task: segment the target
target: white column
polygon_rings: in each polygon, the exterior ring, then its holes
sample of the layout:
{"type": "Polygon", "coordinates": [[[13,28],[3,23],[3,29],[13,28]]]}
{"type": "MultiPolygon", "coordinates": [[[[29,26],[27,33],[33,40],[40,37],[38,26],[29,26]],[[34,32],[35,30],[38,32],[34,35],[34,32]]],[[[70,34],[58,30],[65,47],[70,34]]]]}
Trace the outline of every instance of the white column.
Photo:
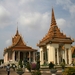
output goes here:
{"type": "Polygon", "coordinates": [[[53,61],[55,65],[55,63],[55,48],[53,48],[53,53],[54,55],[52,55],[53,57],[53,61]]]}
{"type": "Polygon", "coordinates": [[[8,61],[8,52],[6,52],[4,56],[4,63],[7,63],[8,61]]]}
{"type": "Polygon", "coordinates": [[[7,53],[5,53],[4,56],[4,63],[7,62],[7,53]]]}
{"type": "Polygon", "coordinates": [[[63,50],[63,59],[65,59],[65,50],[63,50]]]}
{"type": "Polygon", "coordinates": [[[6,54],[6,62],[8,62],[8,51],[6,54]]]}
{"type": "Polygon", "coordinates": [[[48,63],[52,62],[51,61],[52,56],[51,55],[51,49],[50,45],[47,45],[48,55],[48,63]]]}
{"type": "Polygon", "coordinates": [[[3,58],[4,58],[4,64],[5,62],[5,54],[3,58]]]}
{"type": "Polygon", "coordinates": [[[40,64],[42,64],[42,51],[40,51],[40,64]]]}
{"type": "Polygon", "coordinates": [[[44,61],[43,58],[43,48],[41,46],[40,51],[40,65],[42,65],[44,61]]]}
{"type": "Polygon", "coordinates": [[[29,64],[31,61],[31,53],[29,51],[29,64]]]}
{"type": "Polygon", "coordinates": [[[13,61],[15,61],[15,52],[14,50],[12,57],[13,61]]]}
{"type": "Polygon", "coordinates": [[[50,63],[50,52],[48,48],[47,47],[48,51],[48,63],[50,63]]]}
{"type": "Polygon", "coordinates": [[[59,66],[59,52],[57,47],[57,62],[59,66]]]}
{"type": "Polygon", "coordinates": [[[46,61],[46,50],[45,52],[45,63],[46,61]]]}
{"type": "Polygon", "coordinates": [[[73,63],[72,62],[72,53],[70,48],[69,51],[69,55],[68,53],[69,57],[69,64],[73,63]]]}
{"type": "Polygon", "coordinates": [[[40,65],[42,61],[42,51],[40,49],[40,65]]]}
{"type": "Polygon", "coordinates": [[[67,65],[67,53],[65,48],[65,62],[67,65]]]}
{"type": "Polygon", "coordinates": [[[33,62],[35,62],[35,52],[33,52],[33,62]]]}
{"type": "MultiPolygon", "coordinates": [[[[47,48],[47,60],[49,58],[48,55],[49,50],[47,48]]],[[[48,64],[48,61],[47,62],[48,64]]]]}
{"type": "Polygon", "coordinates": [[[44,62],[44,51],[42,49],[42,65],[44,62]]]}

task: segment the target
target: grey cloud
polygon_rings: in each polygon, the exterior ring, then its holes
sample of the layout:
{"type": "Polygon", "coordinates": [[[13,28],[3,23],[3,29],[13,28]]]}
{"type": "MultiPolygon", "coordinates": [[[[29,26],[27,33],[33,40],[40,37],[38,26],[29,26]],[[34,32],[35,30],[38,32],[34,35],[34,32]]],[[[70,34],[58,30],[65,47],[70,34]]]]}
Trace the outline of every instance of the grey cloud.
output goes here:
{"type": "Polygon", "coordinates": [[[41,30],[46,28],[48,26],[46,26],[49,22],[49,17],[50,19],[49,13],[46,13],[42,14],[38,12],[34,12],[36,13],[25,13],[21,14],[19,18],[18,19],[19,24],[20,22],[21,27],[26,27],[32,29],[41,29],[41,30]]]}
{"type": "Polygon", "coordinates": [[[9,25],[10,21],[9,23],[10,19],[10,13],[2,6],[0,6],[0,28],[2,28],[8,25],[9,25]]]}
{"type": "Polygon", "coordinates": [[[35,0],[19,0],[19,5],[21,5],[25,3],[32,2],[35,0]]]}
{"type": "Polygon", "coordinates": [[[63,0],[55,0],[58,2],[56,3],[63,6],[63,10],[64,9],[68,10],[71,14],[72,17],[75,17],[74,13],[75,15],[75,2],[72,2],[72,0],[65,0],[67,1],[63,0]]]}
{"type": "Polygon", "coordinates": [[[66,24],[66,20],[62,18],[58,18],[60,19],[56,19],[57,23],[57,25],[61,26],[59,27],[64,27],[66,24]]]}

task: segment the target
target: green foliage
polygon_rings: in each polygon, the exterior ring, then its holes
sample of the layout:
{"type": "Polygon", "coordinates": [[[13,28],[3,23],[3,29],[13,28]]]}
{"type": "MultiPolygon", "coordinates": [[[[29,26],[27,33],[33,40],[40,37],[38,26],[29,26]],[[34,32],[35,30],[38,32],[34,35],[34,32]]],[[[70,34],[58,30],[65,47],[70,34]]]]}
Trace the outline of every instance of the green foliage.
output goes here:
{"type": "Polygon", "coordinates": [[[49,64],[42,64],[44,65],[40,65],[43,66],[49,66],[49,64]]]}
{"type": "Polygon", "coordinates": [[[13,68],[14,66],[17,67],[13,62],[12,64],[11,64],[13,68]]]}
{"type": "Polygon", "coordinates": [[[30,73],[31,71],[31,64],[28,62],[26,66],[26,67],[29,71],[30,73]]]}
{"type": "Polygon", "coordinates": [[[65,64],[65,59],[63,59],[63,63],[65,64]]]}
{"type": "Polygon", "coordinates": [[[32,71],[31,75],[41,75],[41,74],[40,70],[37,70],[33,72],[32,71]]]}
{"type": "Polygon", "coordinates": [[[19,72],[17,71],[23,71],[23,69],[22,68],[19,68],[15,71],[19,72]]]}
{"type": "Polygon", "coordinates": [[[63,70],[65,67],[65,63],[62,62],[60,65],[62,68],[63,70]]]}
{"type": "Polygon", "coordinates": [[[38,70],[40,69],[40,61],[37,61],[36,65],[35,63],[30,63],[28,62],[26,66],[26,67],[31,73],[31,69],[38,70]]]}
{"type": "Polygon", "coordinates": [[[55,68],[54,67],[54,65],[51,61],[49,64],[49,69],[55,68]]]}
{"type": "Polygon", "coordinates": [[[70,67],[66,69],[65,69],[62,75],[75,75],[75,67],[70,67]]]}
{"type": "Polygon", "coordinates": [[[0,59],[0,66],[2,62],[3,64],[4,62],[4,60],[2,59],[0,59]]]}
{"type": "Polygon", "coordinates": [[[21,59],[18,64],[18,66],[19,64],[22,69],[23,65],[21,59]]]}
{"type": "Polygon", "coordinates": [[[15,71],[16,66],[17,67],[13,62],[11,65],[11,68],[15,71]]]}
{"type": "Polygon", "coordinates": [[[36,70],[39,70],[40,68],[40,61],[38,59],[36,66],[36,70]]]}

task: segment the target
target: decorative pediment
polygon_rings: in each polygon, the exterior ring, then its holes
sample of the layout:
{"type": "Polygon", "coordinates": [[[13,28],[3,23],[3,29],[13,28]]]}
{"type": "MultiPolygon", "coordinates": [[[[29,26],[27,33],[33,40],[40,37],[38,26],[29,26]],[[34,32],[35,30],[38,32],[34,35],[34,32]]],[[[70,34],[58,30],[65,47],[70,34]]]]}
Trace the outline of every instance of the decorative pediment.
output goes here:
{"type": "Polygon", "coordinates": [[[19,33],[17,28],[17,30],[15,35],[12,39],[12,44],[15,45],[20,46],[24,46],[25,44],[21,35],[19,33]]]}
{"type": "Polygon", "coordinates": [[[16,45],[17,46],[25,46],[24,42],[23,42],[22,38],[20,38],[16,45]]]}

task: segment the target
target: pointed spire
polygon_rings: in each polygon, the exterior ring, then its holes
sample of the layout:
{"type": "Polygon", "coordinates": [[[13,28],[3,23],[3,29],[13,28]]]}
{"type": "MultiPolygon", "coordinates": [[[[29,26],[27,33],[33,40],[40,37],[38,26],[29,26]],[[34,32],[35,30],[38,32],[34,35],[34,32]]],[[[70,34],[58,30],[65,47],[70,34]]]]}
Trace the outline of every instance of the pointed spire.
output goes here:
{"type": "Polygon", "coordinates": [[[17,28],[16,35],[19,35],[18,29],[18,25],[17,28]]]}
{"type": "Polygon", "coordinates": [[[56,25],[56,19],[55,21],[54,11],[52,7],[52,11],[51,20],[51,26],[56,25]]]}

